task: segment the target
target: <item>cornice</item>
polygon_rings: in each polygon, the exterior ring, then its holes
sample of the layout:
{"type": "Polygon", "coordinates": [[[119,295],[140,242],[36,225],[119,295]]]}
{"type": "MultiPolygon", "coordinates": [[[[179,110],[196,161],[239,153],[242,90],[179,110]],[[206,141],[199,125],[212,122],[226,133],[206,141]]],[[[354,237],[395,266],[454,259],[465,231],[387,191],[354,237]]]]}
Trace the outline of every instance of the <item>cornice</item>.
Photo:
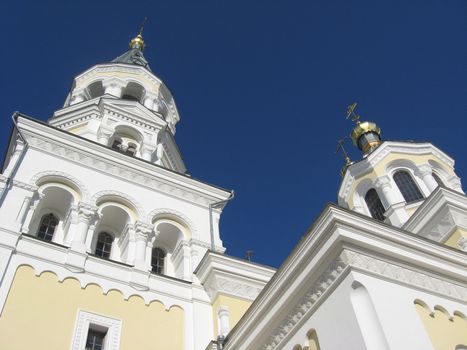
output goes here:
{"type": "Polygon", "coordinates": [[[433,191],[429,197],[425,199],[423,203],[409,219],[404,225],[402,229],[412,232],[417,233],[421,231],[425,225],[431,221],[437,213],[448,206],[459,211],[464,212],[467,216],[467,196],[451,189],[443,187],[438,187],[433,191]]]}
{"type": "Polygon", "coordinates": [[[455,300],[467,302],[467,286],[465,253],[431,242],[399,229],[375,221],[347,210],[330,205],[325,209],[309,231],[302,239],[269,283],[230,334],[225,345],[225,350],[241,349],[258,349],[271,350],[280,347],[301,325],[301,320],[306,320],[319,304],[327,298],[345,276],[353,271],[369,274],[376,278],[428,291],[455,300]],[[261,333],[257,329],[265,329],[261,333]]]}
{"type": "Polygon", "coordinates": [[[18,267],[24,265],[32,266],[38,276],[45,271],[53,272],[61,283],[68,278],[76,279],[84,290],[88,284],[97,284],[101,289],[103,294],[107,294],[111,290],[118,290],[127,301],[133,294],[141,297],[147,305],[155,301],[159,301],[168,309],[174,305],[178,305],[183,308],[184,303],[192,303],[192,290],[195,286],[188,282],[173,278],[143,272],[146,289],[141,289],[139,285],[133,283],[133,275],[143,273],[129,265],[99,258],[89,255],[85,255],[84,269],[78,273],[62,263],[67,260],[67,255],[74,253],[67,247],[42,241],[35,238],[16,234],[19,239],[16,244],[16,248],[10,263],[9,270],[13,275],[18,267]]]}
{"type": "Polygon", "coordinates": [[[195,273],[202,284],[213,302],[218,294],[224,294],[252,301],[256,298],[275,272],[273,269],[215,253],[207,252],[198,266],[195,273]]]}
{"type": "Polygon", "coordinates": [[[350,250],[345,249],[328,267],[316,280],[300,300],[282,320],[279,326],[274,329],[268,339],[262,347],[265,350],[271,350],[275,349],[298,328],[301,320],[308,317],[308,314],[314,312],[321,299],[325,299],[333,289],[341,280],[340,276],[344,275],[345,270],[348,274],[352,271],[358,271],[373,275],[377,278],[383,278],[394,283],[406,285],[420,289],[463,302],[467,302],[467,285],[462,286],[458,284],[453,283],[392,263],[350,250]]]}
{"type": "Polygon", "coordinates": [[[61,158],[112,176],[118,177],[134,183],[201,206],[206,208],[212,202],[226,199],[230,196],[230,192],[204,183],[192,178],[157,166],[132,157],[126,156],[88,140],[72,134],[65,133],[25,118],[18,118],[19,125],[31,148],[35,148],[61,158]]]}
{"type": "Polygon", "coordinates": [[[163,119],[161,115],[148,110],[137,101],[125,101],[105,96],[88,101],[84,101],[78,104],[69,106],[55,112],[54,117],[49,120],[50,124],[61,129],[66,129],[84,122],[90,119],[101,119],[106,115],[113,117],[148,130],[152,132],[165,128],[167,124],[163,119]]]}
{"type": "MultiPolygon", "coordinates": [[[[166,85],[158,77],[153,74],[143,67],[116,63],[107,63],[105,64],[97,64],[75,77],[76,84],[80,83],[100,73],[117,72],[135,73],[140,75],[146,78],[150,81],[156,85],[166,85]]],[[[168,89],[166,91],[170,93],[168,89]]]]}

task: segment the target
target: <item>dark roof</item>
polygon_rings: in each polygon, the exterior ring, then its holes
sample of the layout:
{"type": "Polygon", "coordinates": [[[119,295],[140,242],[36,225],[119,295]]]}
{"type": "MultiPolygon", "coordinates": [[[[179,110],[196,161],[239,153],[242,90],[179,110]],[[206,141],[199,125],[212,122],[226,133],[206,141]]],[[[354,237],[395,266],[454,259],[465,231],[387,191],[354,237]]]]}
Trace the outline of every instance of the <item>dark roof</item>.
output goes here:
{"type": "Polygon", "coordinates": [[[120,63],[136,65],[142,66],[151,71],[151,70],[147,61],[144,57],[143,52],[137,48],[130,48],[129,50],[124,53],[113,60],[110,62],[115,63],[120,63]]]}

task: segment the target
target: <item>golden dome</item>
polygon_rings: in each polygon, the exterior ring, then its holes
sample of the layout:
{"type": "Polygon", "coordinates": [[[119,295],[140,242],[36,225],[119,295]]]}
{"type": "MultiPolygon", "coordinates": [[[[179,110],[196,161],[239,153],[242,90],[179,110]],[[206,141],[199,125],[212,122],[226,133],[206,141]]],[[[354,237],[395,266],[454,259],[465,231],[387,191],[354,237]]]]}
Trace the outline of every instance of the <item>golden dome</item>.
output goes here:
{"type": "Polygon", "coordinates": [[[375,123],[371,122],[359,122],[354,128],[350,136],[355,146],[358,146],[358,142],[361,136],[367,133],[374,133],[378,135],[379,136],[381,136],[381,131],[380,129],[375,123]]]}
{"type": "Polygon", "coordinates": [[[141,33],[134,38],[130,41],[129,46],[130,48],[134,48],[138,49],[142,51],[144,49],[145,45],[145,43],[142,37],[141,33]]]}

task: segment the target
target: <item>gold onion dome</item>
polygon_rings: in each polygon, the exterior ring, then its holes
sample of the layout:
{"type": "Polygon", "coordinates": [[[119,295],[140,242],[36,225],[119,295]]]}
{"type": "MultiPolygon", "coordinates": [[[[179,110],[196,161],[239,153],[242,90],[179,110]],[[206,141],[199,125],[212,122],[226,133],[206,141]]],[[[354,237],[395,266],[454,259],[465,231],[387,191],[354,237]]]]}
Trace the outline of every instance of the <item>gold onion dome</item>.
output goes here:
{"type": "Polygon", "coordinates": [[[368,154],[375,149],[381,144],[381,130],[375,123],[366,121],[367,122],[360,122],[358,120],[356,125],[353,129],[350,136],[354,145],[364,152],[364,154],[368,154]]]}
{"type": "Polygon", "coordinates": [[[130,41],[129,46],[131,48],[137,49],[141,51],[144,49],[145,45],[145,43],[141,34],[140,32],[139,34],[130,41]]]}
{"type": "Polygon", "coordinates": [[[380,129],[375,123],[371,122],[361,122],[356,125],[352,131],[351,136],[352,142],[353,140],[354,145],[358,146],[358,141],[362,135],[366,134],[367,133],[374,133],[380,136],[381,136],[381,131],[380,129]]]}

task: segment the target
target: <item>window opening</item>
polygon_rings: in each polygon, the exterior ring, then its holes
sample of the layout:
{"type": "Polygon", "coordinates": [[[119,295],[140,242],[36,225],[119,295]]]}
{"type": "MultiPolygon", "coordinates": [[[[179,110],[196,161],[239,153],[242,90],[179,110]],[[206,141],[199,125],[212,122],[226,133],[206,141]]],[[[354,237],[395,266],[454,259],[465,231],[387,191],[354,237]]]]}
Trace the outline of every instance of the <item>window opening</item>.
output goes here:
{"type": "Polygon", "coordinates": [[[54,214],[50,213],[45,215],[41,218],[41,220],[37,234],[37,237],[43,239],[47,241],[51,241],[53,237],[56,227],[57,226],[59,221],[57,217],[54,214]]]}
{"type": "Polygon", "coordinates": [[[107,332],[107,330],[103,331],[101,331],[95,330],[90,328],[88,332],[85,348],[85,350],[102,350],[107,332]]]}
{"type": "Polygon", "coordinates": [[[407,203],[410,203],[418,200],[423,199],[423,195],[418,188],[410,174],[406,171],[399,171],[394,174],[393,178],[404,198],[407,203]]]}
{"type": "Polygon", "coordinates": [[[129,143],[127,148],[126,153],[133,156],[136,154],[136,145],[132,143],[129,143]]]}
{"type": "Polygon", "coordinates": [[[152,254],[151,261],[152,272],[160,274],[164,274],[164,265],[166,254],[161,248],[156,247],[152,250],[152,254]]]}
{"type": "Polygon", "coordinates": [[[372,188],[366,193],[365,197],[365,201],[372,217],[380,221],[384,221],[385,219],[385,215],[384,217],[385,210],[383,205],[376,190],[372,188]]]}
{"type": "Polygon", "coordinates": [[[116,150],[121,151],[122,147],[122,141],[118,139],[117,139],[115,140],[114,140],[112,145],[111,148],[116,150]]]}
{"type": "Polygon", "coordinates": [[[434,178],[438,185],[439,186],[441,187],[445,185],[444,184],[438,175],[434,173],[432,173],[433,178],[434,178]]]}
{"type": "Polygon", "coordinates": [[[95,251],[95,255],[109,260],[111,251],[113,240],[113,236],[106,232],[102,232],[100,233],[99,233],[95,251]]]}

